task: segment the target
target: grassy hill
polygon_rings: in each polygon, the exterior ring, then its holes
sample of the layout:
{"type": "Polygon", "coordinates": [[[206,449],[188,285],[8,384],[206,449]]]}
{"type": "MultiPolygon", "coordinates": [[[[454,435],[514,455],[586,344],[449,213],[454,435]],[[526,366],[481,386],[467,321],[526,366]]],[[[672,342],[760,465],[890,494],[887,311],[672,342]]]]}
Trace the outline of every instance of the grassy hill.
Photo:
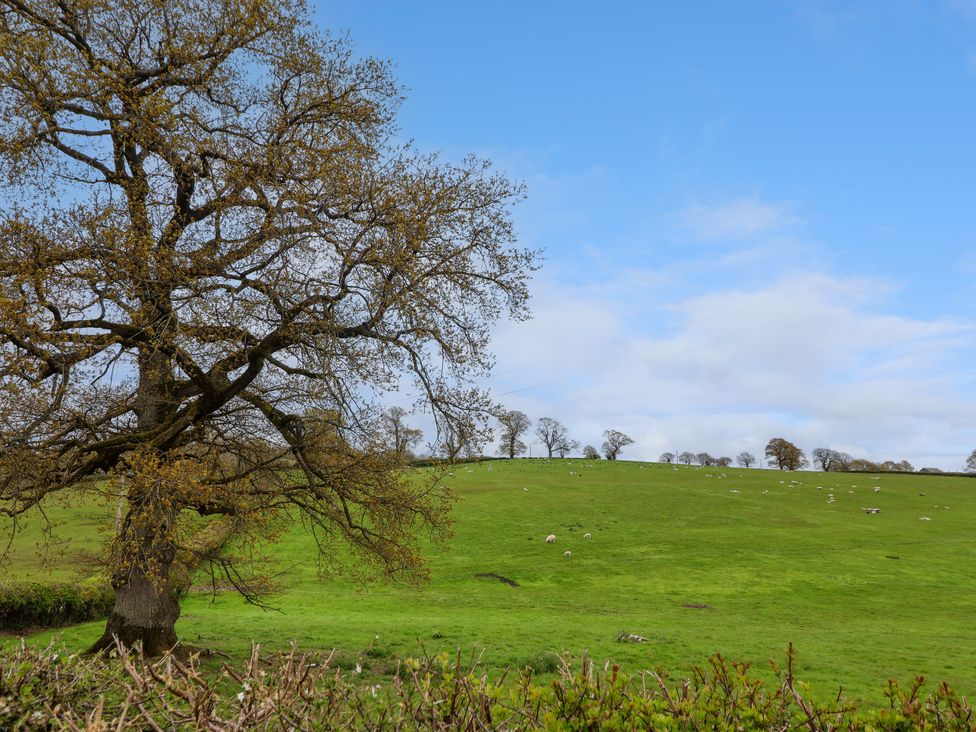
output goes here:
{"type": "MultiPolygon", "coordinates": [[[[265,649],[284,648],[294,639],[302,648],[339,648],[351,653],[370,647],[375,670],[382,671],[385,657],[417,654],[419,639],[429,650],[484,649],[486,662],[495,667],[532,663],[542,667],[549,652],[589,653],[595,659],[613,659],[632,672],[659,665],[679,675],[714,652],[763,667],[770,656],[782,659],[789,641],[798,648],[798,675],[822,694],[836,695],[838,683],[852,696],[880,704],[882,683],[891,676],[905,681],[921,672],[932,681],[944,679],[970,694],[976,690],[976,653],[971,630],[976,608],[971,579],[976,560],[976,480],[940,476],[795,473],[578,460],[518,460],[459,465],[449,483],[458,491],[456,537],[431,555],[432,583],[422,590],[318,578],[312,541],[299,525],[287,532],[273,553],[287,589],[272,600],[276,612],[248,606],[231,593],[190,595],[177,629],[186,641],[240,654],[257,638],[265,649]],[[645,644],[616,643],[620,631],[643,635],[645,644]],[[494,573],[518,582],[516,588],[478,573],[494,573]],[[866,515],[863,507],[880,507],[879,515],[866,515]],[[555,545],[543,542],[550,532],[558,536],[555,545]]],[[[100,634],[100,622],[38,635],[39,642],[59,635],[70,648],[82,648],[100,634]]]]}

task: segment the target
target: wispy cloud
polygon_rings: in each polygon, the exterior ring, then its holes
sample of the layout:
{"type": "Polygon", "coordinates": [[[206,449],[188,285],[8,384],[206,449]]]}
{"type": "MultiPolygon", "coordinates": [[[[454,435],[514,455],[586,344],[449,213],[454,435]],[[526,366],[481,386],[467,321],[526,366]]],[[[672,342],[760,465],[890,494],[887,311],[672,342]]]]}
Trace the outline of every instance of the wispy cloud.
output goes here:
{"type": "Polygon", "coordinates": [[[713,204],[694,203],[670,217],[677,228],[702,241],[739,240],[783,231],[803,223],[790,204],[765,202],[756,196],[738,198],[713,204]]]}

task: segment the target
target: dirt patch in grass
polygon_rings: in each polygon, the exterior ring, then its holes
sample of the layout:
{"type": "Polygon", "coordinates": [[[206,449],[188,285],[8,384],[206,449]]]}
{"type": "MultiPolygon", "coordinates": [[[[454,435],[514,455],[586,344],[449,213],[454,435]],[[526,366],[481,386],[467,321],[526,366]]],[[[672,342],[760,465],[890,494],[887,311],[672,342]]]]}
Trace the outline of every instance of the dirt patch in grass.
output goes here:
{"type": "Polygon", "coordinates": [[[493,573],[490,572],[486,573],[476,573],[475,576],[481,578],[496,579],[501,582],[510,586],[515,587],[519,586],[518,582],[509,578],[493,573]]]}

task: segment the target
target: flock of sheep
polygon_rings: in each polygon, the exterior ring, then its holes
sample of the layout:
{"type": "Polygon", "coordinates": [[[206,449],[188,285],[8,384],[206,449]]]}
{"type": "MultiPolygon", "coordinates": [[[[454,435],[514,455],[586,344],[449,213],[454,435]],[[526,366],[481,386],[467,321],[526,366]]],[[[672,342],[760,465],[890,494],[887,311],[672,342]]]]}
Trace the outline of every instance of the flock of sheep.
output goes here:
{"type": "MultiPolygon", "coordinates": [[[[879,514],[882,509],[875,507],[861,508],[866,514],[879,514]]],[[[556,534],[550,533],[545,538],[545,544],[555,544],[557,540],[556,534]]],[[[804,485],[800,480],[790,479],[788,483],[790,487],[798,487],[804,485]]],[[[727,474],[706,474],[705,477],[721,479],[727,478],[727,474]]],[[[832,504],[836,501],[833,490],[828,490],[828,504],[832,504]]],[[[572,550],[565,550],[563,556],[570,559],[573,555],[572,550]]],[[[881,486],[875,485],[872,489],[874,494],[880,494],[881,486]]],[[[583,534],[583,540],[592,540],[592,534],[588,532],[583,534]]],[[[728,491],[732,494],[739,494],[739,490],[733,488],[728,491]]],[[[922,516],[921,521],[931,521],[930,517],[922,516]]],[[[581,475],[576,471],[570,471],[570,475],[581,475]]],[[[786,484],[787,480],[780,480],[779,484],[786,484]]],[[[770,491],[763,489],[761,493],[766,494],[770,491]]],[[[823,486],[816,486],[820,490],[824,490],[823,486]]],[[[673,470],[677,471],[679,468],[673,466],[673,470]]],[[[854,493],[854,490],[848,490],[848,493],[854,493]]],[[[469,467],[465,472],[472,472],[469,467]]],[[[850,488],[857,488],[856,483],[850,488]]],[[[527,492],[529,488],[522,488],[527,492]]],[[[490,465],[487,470],[492,470],[490,465]]],[[[583,467],[590,467],[588,464],[583,467]]]]}
{"type": "MultiPolygon", "coordinates": [[[[554,544],[557,538],[555,534],[550,534],[546,537],[545,542],[547,544],[554,544]]],[[[590,540],[592,537],[591,533],[588,532],[583,534],[583,540],[590,540]]],[[[572,552],[568,550],[564,552],[563,556],[569,558],[572,556],[572,552]]]]}

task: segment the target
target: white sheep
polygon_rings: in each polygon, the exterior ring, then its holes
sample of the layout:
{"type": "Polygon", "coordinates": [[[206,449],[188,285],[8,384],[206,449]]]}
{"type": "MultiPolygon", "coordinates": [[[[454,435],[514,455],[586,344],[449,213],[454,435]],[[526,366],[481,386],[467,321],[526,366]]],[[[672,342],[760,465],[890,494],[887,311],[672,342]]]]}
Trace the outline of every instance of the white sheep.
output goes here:
{"type": "Polygon", "coordinates": [[[551,534],[546,537],[545,542],[545,543],[550,544],[552,544],[556,542],[556,536],[553,534],[551,534]]]}
{"type": "Polygon", "coordinates": [[[591,533],[588,532],[583,535],[583,539],[588,540],[592,538],[592,537],[591,533]]]}
{"type": "Polygon", "coordinates": [[[875,493],[880,493],[881,491],[881,490],[880,486],[874,486],[873,491],[875,493]]]}
{"type": "Polygon", "coordinates": [[[568,558],[572,556],[572,552],[568,550],[566,551],[565,551],[563,556],[568,558]]]}

